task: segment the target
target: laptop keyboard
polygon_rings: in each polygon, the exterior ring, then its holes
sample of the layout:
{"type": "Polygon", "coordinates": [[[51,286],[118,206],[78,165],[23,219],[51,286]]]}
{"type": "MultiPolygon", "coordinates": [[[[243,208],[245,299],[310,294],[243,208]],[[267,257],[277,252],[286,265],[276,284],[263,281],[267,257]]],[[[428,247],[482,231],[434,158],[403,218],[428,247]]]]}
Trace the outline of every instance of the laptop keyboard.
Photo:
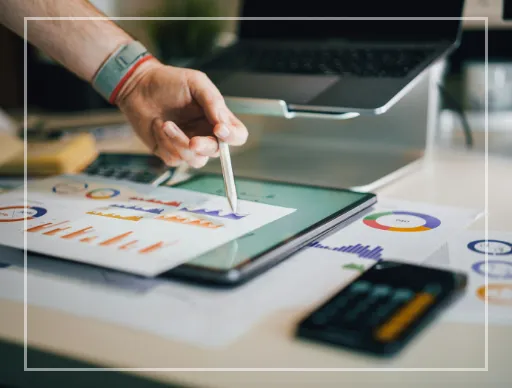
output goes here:
{"type": "Polygon", "coordinates": [[[253,47],[239,47],[217,58],[205,67],[209,70],[230,70],[234,69],[257,72],[276,73],[348,75],[362,77],[403,77],[421,63],[434,50],[416,49],[324,49],[320,50],[308,49],[269,49],[253,47]]]}

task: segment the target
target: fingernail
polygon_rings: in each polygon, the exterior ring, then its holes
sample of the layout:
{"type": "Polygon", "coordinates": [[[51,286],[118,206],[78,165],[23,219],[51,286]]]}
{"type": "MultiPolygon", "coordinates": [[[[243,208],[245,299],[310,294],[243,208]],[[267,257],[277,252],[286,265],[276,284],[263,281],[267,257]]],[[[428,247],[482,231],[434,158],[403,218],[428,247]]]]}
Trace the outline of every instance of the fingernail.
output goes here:
{"type": "Polygon", "coordinates": [[[226,125],[221,125],[217,131],[216,133],[218,137],[224,139],[228,137],[230,132],[226,125]]]}
{"type": "Polygon", "coordinates": [[[165,123],[163,128],[165,133],[170,137],[174,139],[177,135],[176,129],[172,123],[165,123]]]}
{"type": "Polygon", "coordinates": [[[191,160],[193,160],[196,156],[195,152],[192,151],[187,149],[185,149],[181,151],[181,154],[182,158],[188,162],[191,160]]]}

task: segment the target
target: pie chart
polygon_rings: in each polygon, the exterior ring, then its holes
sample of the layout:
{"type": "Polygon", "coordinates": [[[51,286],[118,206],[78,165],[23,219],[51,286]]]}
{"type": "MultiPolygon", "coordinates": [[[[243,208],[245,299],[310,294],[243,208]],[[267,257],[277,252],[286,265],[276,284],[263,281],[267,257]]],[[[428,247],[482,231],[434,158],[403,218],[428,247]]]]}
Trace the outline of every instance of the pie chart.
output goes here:
{"type": "Polygon", "coordinates": [[[0,222],[11,222],[22,221],[25,219],[29,220],[40,217],[46,214],[47,210],[41,207],[31,206],[10,206],[6,207],[0,207],[0,222]]]}
{"type": "Polygon", "coordinates": [[[363,219],[363,223],[371,228],[395,232],[422,232],[431,230],[437,228],[442,223],[439,219],[425,214],[405,211],[389,211],[387,212],[382,212],[373,214],[368,216],[363,219]]]}

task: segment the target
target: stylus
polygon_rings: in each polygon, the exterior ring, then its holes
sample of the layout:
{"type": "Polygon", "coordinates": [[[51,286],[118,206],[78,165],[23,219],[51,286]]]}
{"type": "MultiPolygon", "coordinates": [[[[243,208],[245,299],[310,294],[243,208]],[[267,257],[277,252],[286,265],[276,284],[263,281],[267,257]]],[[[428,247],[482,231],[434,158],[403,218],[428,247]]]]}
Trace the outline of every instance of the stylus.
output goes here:
{"type": "Polygon", "coordinates": [[[219,140],[220,159],[224,181],[225,189],[228,201],[233,212],[236,213],[237,211],[237,196],[236,189],[232,167],[229,148],[228,144],[224,142],[219,140]]]}

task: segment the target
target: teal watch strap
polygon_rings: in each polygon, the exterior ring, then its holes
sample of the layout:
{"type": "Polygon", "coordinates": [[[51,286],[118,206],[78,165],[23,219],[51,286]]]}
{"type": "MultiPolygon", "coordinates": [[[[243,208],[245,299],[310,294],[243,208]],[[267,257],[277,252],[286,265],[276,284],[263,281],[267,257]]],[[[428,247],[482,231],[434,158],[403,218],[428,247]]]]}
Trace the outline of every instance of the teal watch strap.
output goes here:
{"type": "Polygon", "coordinates": [[[138,41],[133,41],[119,47],[116,51],[111,54],[97,72],[92,82],[92,87],[107,100],[112,103],[115,98],[114,92],[118,90],[120,85],[131,70],[140,60],[148,55],[147,49],[138,41]]]}

